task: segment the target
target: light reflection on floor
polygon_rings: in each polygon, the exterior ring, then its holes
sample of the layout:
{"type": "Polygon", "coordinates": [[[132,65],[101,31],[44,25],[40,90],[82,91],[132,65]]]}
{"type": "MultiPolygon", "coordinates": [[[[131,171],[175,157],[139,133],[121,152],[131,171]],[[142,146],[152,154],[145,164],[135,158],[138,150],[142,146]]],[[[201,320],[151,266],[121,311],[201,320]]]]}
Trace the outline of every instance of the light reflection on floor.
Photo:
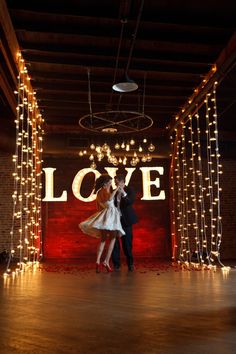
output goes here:
{"type": "Polygon", "coordinates": [[[1,315],[0,322],[2,339],[0,354],[31,354],[92,353],[101,354],[120,353],[195,354],[230,354],[235,352],[236,344],[236,269],[211,271],[181,270],[166,263],[140,264],[134,273],[129,273],[124,266],[121,272],[96,274],[93,264],[42,264],[39,268],[9,279],[1,281],[1,315]]]}

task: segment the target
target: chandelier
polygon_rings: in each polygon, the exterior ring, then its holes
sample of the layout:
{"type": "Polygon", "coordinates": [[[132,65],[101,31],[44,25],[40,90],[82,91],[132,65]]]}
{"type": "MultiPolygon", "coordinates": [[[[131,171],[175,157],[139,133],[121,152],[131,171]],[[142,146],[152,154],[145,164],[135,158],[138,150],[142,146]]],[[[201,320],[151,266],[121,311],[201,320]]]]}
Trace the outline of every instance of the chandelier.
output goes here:
{"type": "Polygon", "coordinates": [[[153,153],[156,149],[155,145],[151,142],[150,142],[145,138],[140,142],[133,139],[127,140],[128,141],[122,140],[121,142],[117,141],[113,145],[106,142],[102,145],[91,143],[88,149],[86,149],[79,151],[79,157],[87,156],[90,162],[90,168],[96,169],[98,163],[105,159],[109,163],[115,166],[122,165],[127,165],[136,166],[141,160],[143,163],[151,161],[153,157],[153,153]]]}
{"type": "Polygon", "coordinates": [[[127,23],[127,19],[121,19],[121,29],[114,71],[112,86],[109,103],[106,105],[110,109],[98,112],[94,112],[92,108],[91,91],[90,69],[87,69],[88,79],[88,95],[89,113],[83,116],[79,120],[79,125],[84,129],[97,133],[112,133],[123,134],[140,132],[149,128],[153,125],[153,119],[145,113],[145,98],[146,76],[146,72],[144,75],[144,83],[142,93],[142,104],[140,104],[141,94],[140,96],[141,89],[136,95],[139,100],[137,102],[137,109],[125,110],[121,108],[122,106],[122,98],[130,93],[138,89],[138,84],[128,76],[128,71],[131,63],[132,55],[144,5],[144,0],[141,0],[135,28],[131,38],[129,54],[128,55],[127,64],[124,70],[118,69],[120,53],[123,39],[124,27],[127,23]],[[112,100],[114,95],[119,98],[115,108],[112,100]],[[118,71],[123,73],[120,78],[118,71]]]}
{"type": "Polygon", "coordinates": [[[124,27],[127,23],[127,19],[121,19],[121,29],[115,65],[113,80],[111,87],[112,89],[106,107],[109,108],[98,112],[94,112],[92,106],[90,68],[87,69],[88,85],[88,100],[89,112],[78,120],[80,127],[97,135],[106,134],[104,142],[100,144],[90,143],[90,146],[86,149],[79,151],[79,156],[83,157],[87,156],[90,162],[90,167],[95,169],[102,160],[106,160],[110,164],[117,166],[120,164],[135,166],[141,161],[144,163],[152,160],[155,147],[152,142],[148,142],[146,138],[133,139],[132,136],[136,137],[137,133],[145,131],[153,125],[153,119],[145,113],[145,105],[146,73],[144,73],[143,88],[137,91],[139,85],[127,75],[130,65],[138,29],[143,9],[144,0],[141,1],[135,28],[131,38],[130,47],[127,64],[123,71],[119,66],[119,60],[123,37],[124,27]],[[124,96],[128,101],[130,92],[132,92],[132,99],[137,99],[137,108],[130,104],[131,110],[124,109],[124,96]],[[111,138],[107,137],[108,134],[116,136],[116,140],[109,144],[111,138]],[[130,134],[129,138],[124,138],[124,134],[130,134]],[[116,104],[112,101],[116,94],[116,104]]]}
{"type": "MultiPolygon", "coordinates": [[[[79,125],[84,129],[97,133],[124,134],[133,133],[137,133],[145,130],[149,128],[153,125],[153,119],[145,113],[145,97],[146,77],[145,73],[144,80],[144,85],[142,95],[142,97],[140,97],[140,93],[136,94],[138,95],[137,106],[138,104],[137,110],[125,110],[121,109],[122,99],[122,94],[120,95],[116,109],[114,109],[98,112],[93,112],[92,106],[91,93],[90,71],[89,68],[87,72],[88,76],[88,97],[89,113],[83,116],[79,120],[79,125]],[[142,102],[140,105],[140,100],[142,102]]],[[[109,107],[113,106],[112,105],[112,93],[110,97],[109,107]]]]}

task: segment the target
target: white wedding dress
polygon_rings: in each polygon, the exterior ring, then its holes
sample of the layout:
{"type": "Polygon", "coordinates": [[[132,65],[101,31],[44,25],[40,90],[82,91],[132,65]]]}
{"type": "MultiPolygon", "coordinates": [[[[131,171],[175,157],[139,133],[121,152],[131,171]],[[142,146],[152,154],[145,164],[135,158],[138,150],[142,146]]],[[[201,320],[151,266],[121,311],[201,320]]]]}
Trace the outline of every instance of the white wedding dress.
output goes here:
{"type": "Polygon", "coordinates": [[[82,232],[93,237],[100,238],[102,235],[101,230],[113,231],[117,231],[120,237],[125,234],[125,233],[121,225],[121,220],[120,222],[121,215],[119,210],[115,207],[114,203],[114,199],[113,199],[102,204],[103,209],[97,212],[84,221],[79,224],[79,226],[82,232]]]}

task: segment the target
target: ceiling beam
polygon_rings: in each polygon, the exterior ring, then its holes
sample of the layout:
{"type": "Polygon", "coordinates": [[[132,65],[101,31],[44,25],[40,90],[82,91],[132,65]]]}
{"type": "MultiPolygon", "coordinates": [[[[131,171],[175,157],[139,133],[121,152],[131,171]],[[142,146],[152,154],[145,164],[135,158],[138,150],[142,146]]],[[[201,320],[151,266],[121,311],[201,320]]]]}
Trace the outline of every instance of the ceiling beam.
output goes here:
{"type": "MultiPolygon", "coordinates": [[[[23,49],[24,57],[26,61],[31,62],[55,63],[62,64],[88,66],[102,66],[103,68],[105,62],[107,67],[114,68],[115,62],[114,56],[108,55],[103,55],[99,53],[89,54],[85,54],[69,52],[53,51],[42,50],[32,49],[23,49]]],[[[174,58],[172,60],[168,59],[151,58],[141,57],[143,58],[134,57],[132,60],[132,69],[138,69],[147,70],[151,68],[157,68],[168,71],[167,68],[171,68],[172,71],[176,71],[181,68],[181,72],[187,72],[202,73],[203,70],[208,71],[210,67],[213,63],[205,62],[183,60],[179,60],[174,58]]],[[[119,66],[124,67],[128,58],[120,56],[119,59],[119,66]]]]}
{"type": "MultiPolygon", "coordinates": [[[[51,13],[47,12],[33,11],[22,9],[12,9],[10,10],[16,30],[24,29],[30,31],[35,31],[42,30],[42,17],[46,31],[53,32],[60,27],[61,32],[66,33],[80,32],[85,33],[93,33],[95,28],[98,35],[107,33],[107,31],[112,29],[118,38],[121,26],[120,18],[121,19],[127,18],[127,24],[125,25],[128,34],[135,28],[135,22],[133,19],[129,19],[129,11],[128,7],[125,11],[121,10],[117,18],[110,18],[103,16],[84,16],[69,14],[51,13]]],[[[172,38],[177,36],[188,35],[195,40],[199,40],[199,37],[206,41],[213,40],[217,37],[219,41],[224,40],[230,35],[230,29],[225,26],[213,26],[208,23],[208,27],[201,24],[193,24],[171,23],[148,21],[142,20],[140,26],[141,30],[139,34],[140,39],[144,34],[151,38],[153,37],[158,33],[163,36],[169,35],[172,38]]],[[[122,1],[124,4],[124,0],[120,1],[120,9],[122,6],[122,1]]]]}
{"type": "MultiPolygon", "coordinates": [[[[67,50],[71,50],[72,47],[76,53],[76,48],[84,51],[85,50],[90,53],[99,49],[100,51],[116,54],[119,39],[117,37],[105,36],[88,35],[45,32],[36,31],[16,30],[17,37],[18,39],[26,49],[31,48],[31,43],[45,46],[48,45],[55,48],[67,50]]],[[[200,43],[188,41],[184,41],[184,38],[174,42],[170,40],[150,40],[137,38],[135,44],[135,53],[144,51],[158,54],[159,52],[188,54],[189,52],[197,56],[202,55],[207,55],[217,53],[222,49],[222,45],[214,42],[210,43],[200,43]]],[[[128,43],[124,42],[125,50],[129,49],[128,43]]]]}

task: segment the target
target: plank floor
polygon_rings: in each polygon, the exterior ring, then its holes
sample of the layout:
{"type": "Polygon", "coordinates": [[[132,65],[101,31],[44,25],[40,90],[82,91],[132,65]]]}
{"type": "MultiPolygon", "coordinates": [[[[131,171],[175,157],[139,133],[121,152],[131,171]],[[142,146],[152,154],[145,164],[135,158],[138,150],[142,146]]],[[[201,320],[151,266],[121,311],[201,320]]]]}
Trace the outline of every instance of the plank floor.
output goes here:
{"type": "Polygon", "coordinates": [[[214,271],[197,271],[179,270],[166,263],[149,266],[142,265],[133,273],[128,273],[124,267],[121,272],[96,274],[93,269],[75,264],[50,264],[44,263],[38,270],[30,271],[14,279],[0,280],[0,301],[1,305],[0,326],[0,354],[85,354],[89,353],[104,354],[184,354],[232,354],[236,352],[236,268],[231,269],[227,275],[220,270],[214,271]]]}

